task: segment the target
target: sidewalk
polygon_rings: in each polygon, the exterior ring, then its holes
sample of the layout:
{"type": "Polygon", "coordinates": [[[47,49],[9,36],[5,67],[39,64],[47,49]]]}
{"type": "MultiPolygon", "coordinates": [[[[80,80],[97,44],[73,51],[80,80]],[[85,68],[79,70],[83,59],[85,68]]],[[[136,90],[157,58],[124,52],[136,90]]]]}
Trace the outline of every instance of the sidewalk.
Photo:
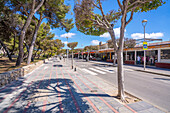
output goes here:
{"type": "Polygon", "coordinates": [[[37,69],[16,81],[0,89],[0,112],[3,113],[60,113],[58,112],[65,113],[138,113],[165,113],[152,105],[144,101],[140,101],[135,103],[129,104],[124,104],[118,101],[115,97],[110,95],[115,91],[117,90],[117,88],[109,84],[102,79],[96,76],[92,76],[86,73],[84,73],[78,70],[76,72],[71,69],[71,66],[68,66],[65,62],[55,59],[50,59],[50,60],[37,69]]]}
{"type": "MultiPolygon", "coordinates": [[[[121,103],[113,96],[110,95],[114,94],[112,93],[118,89],[116,87],[109,84],[107,82],[100,78],[96,76],[93,76],[89,74],[83,72],[78,69],[76,72],[70,69],[71,66],[67,67],[68,65],[65,63],[67,62],[62,62],[64,67],[62,67],[67,69],[62,72],[65,72],[69,74],[69,76],[72,76],[71,78],[72,79],[74,83],[73,86],[76,90],[78,93],[82,93],[83,101],[84,103],[85,101],[88,107],[89,105],[89,108],[84,107],[79,109],[88,109],[87,112],[93,112],[110,113],[114,112],[119,113],[117,112],[124,113],[163,113],[163,111],[162,111],[150,104],[144,101],[140,101],[135,103],[129,104],[125,104],[121,103]]],[[[75,94],[75,100],[79,100],[77,96],[75,94]]],[[[68,75],[66,75],[67,77],[68,77],[68,75]]],[[[67,79],[71,79],[69,78],[67,78],[67,79]]],[[[84,110],[83,112],[85,112],[84,110]]]]}
{"type": "MultiPolygon", "coordinates": [[[[152,66],[146,66],[146,67],[145,71],[142,65],[138,66],[140,65],[124,65],[124,68],[131,69],[137,71],[139,71],[149,73],[161,75],[165,76],[169,76],[170,78],[170,69],[159,68],[152,66]]],[[[108,65],[112,66],[114,64],[112,63],[107,62],[93,61],[89,61],[95,63],[108,65]]]]}

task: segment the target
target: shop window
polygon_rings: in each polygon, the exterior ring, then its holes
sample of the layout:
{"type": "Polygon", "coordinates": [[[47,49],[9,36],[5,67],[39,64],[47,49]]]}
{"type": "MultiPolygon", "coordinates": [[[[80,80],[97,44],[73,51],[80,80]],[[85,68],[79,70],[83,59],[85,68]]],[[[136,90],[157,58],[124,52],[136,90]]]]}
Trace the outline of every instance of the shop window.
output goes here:
{"type": "Polygon", "coordinates": [[[166,50],[161,50],[161,59],[170,59],[170,49],[166,50]]]}

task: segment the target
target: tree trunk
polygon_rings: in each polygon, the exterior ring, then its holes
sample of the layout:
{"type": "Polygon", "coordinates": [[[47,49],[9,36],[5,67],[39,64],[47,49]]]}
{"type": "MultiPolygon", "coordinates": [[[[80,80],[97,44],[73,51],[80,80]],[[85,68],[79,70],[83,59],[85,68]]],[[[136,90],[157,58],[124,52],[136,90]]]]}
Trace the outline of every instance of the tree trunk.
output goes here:
{"type": "Polygon", "coordinates": [[[87,56],[86,60],[87,59],[88,62],[89,60],[89,52],[88,50],[87,56]]]}
{"type": "Polygon", "coordinates": [[[39,28],[41,24],[42,18],[40,18],[40,21],[39,19],[38,24],[35,29],[33,37],[30,48],[29,47],[29,52],[27,62],[27,64],[30,64],[32,56],[34,46],[37,36],[39,28]]]}
{"type": "Polygon", "coordinates": [[[12,50],[11,55],[14,55],[14,53],[13,53],[15,48],[16,38],[16,33],[13,35],[15,35],[14,38],[13,44],[14,43],[12,50]]]}
{"type": "Polygon", "coordinates": [[[115,52],[114,57],[113,65],[115,66],[116,65],[117,53],[118,52],[115,52]]]}
{"type": "Polygon", "coordinates": [[[9,52],[9,51],[4,43],[0,40],[0,42],[6,52],[8,57],[11,62],[12,60],[12,58],[9,52]]]}
{"type": "Polygon", "coordinates": [[[73,49],[72,51],[72,70],[73,68],[73,49]]]}
{"type": "Polygon", "coordinates": [[[26,46],[27,53],[29,53],[29,48],[28,44],[24,41],[25,46],[24,49],[26,46]]]}
{"type": "Polygon", "coordinates": [[[118,47],[116,40],[115,34],[113,28],[110,28],[109,33],[111,37],[112,43],[113,41],[115,56],[114,54],[114,58],[113,65],[117,64],[116,63],[116,59],[117,55],[116,57],[117,53],[118,47]]]}
{"type": "Polygon", "coordinates": [[[25,33],[27,29],[30,24],[31,21],[34,14],[34,12],[31,12],[31,13],[28,17],[26,21],[26,23],[25,23],[20,35],[19,40],[19,54],[17,59],[16,66],[20,66],[23,61],[23,54],[24,50],[23,49],[23,45],[24,41],[25,33]]]}
{"type": "MultiPolygon", "coordinates": [[[[8,49],[4,43],[0,40],[0,42],[6,52],[8,57],[11,62],[12,60],[11,54],[10,54],[8,49]]],[[[6,55],[5,54],[5,56],[6,56],[6,55]]]]}
{"type": "MultiPolygon", "coordinates": [[[[38,48],[33,56],[34,59],[37,55],[37,52],[41,49],[39,48],[38,48]]],[[[41,50],[41,52],[42,52],[42,51],[41,50]]]]}
{"type": "Polygon", "coordinates": [[[111,37],[112,41],[114,45],[114,50],[116,55],[117,53],[117,60],[118,66],[117,70],[118,70],[117,74],[118,78],[118,96],[122,99],[120,100],[125,101],[124,92],[124,80],[123,65],[123,53],[124,37],[124,32],[125,24],[124,22],[121,26],[120,32],[119,47],[117,44],[114,31],[113,28],[111,28],[109,29],[109,33],[111,37]]]}
{"type": "Polygon", "coordinates": [[[39,59],[41,54],[42,54],[42,50],[38,56],[38,60],[39,59]]]}
{"type": "Polygon", "coordinates": [[[78,53],[78,60],[79,58],[79,51],[78,53]]]}
{"type": "Polygon", "coordinates": [[[118,57],[118,95],[124,103],[125,100],[126,102],[124,95],[124,78],[123,63],[123,54],[124,40],[124,35],[125,27],[126,17],[125,13],[122,17],[121,21],[120,36],[119,42],[118,57]]]}
{"type": "Polygon", "coordinates": [[[121,99],[123,102],[125,100],[124,93],[124,77],[123,64],[123,49],[119,49],[118,54],[117,52],[118,56],[118,61],[117,59],[118,63],[118,69],[117,67],[118,71],[118,95],[121,99]]]}
{"type": "Polygon", "coordinates": [[[22,61],[23,63],[23,44],[26,31],[31,22],[33,15],[38,11],[36,10],[40,10],[38,9],[43,5],[44,1],[44,0],[41,1],[39,5],[38,3],[38,5],[35,10],[35,0],[33,0],[32,7],[29,15],[28,16],[28,17],[24,25],[19,38],[19,54],[17,59],[16,66],[20,66],[21,64],[22,61]]]}

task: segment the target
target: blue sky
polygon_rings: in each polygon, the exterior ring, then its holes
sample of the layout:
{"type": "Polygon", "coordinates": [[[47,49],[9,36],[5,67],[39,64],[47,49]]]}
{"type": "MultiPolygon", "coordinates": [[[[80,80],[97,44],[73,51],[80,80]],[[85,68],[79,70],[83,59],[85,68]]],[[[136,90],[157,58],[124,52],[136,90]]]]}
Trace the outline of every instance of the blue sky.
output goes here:
{"type": "MultiPolygon", "coordinates": [[[[148,22],[146,26],[146,38],[162,38],[164,42],[165,41],[170,41],[170,3],[168,0],[167,3],[160,7],[156,10],[148,11],[150,12],[135,13],[132,21],[128,24],[126,28],[125,37],[138,39],[143,37],[143,31],[142,20],[147,18],[148,22]]],[[[101,36],[95,36],[85,35],[77,30],[75,25],[75,27],[68,33],[67,33],[63,30],[56,29],[52,29],[51,32],[55,33],[56,37],[54,37],[61,40],[64,42],[66,42],[67,41],[65,37],[65,36],[69,36],[68,42],[78,42],[78,47],[76,48],[81,48],[88,45],[94,45],[99,43],[99,41],[102,41],[103,43],[110,39],[110,37],[107,32],[101,36]]],[[[118,8],[117,3],[115,0],[106,0],[103,4],[104,11],[107,12],[110,10],[118,8]]],[[[67,18],[71,18],[76,19],[74,18],[74,14],[72,15],[71,16],[71,12],[73,12],[74,2],[73,0],[67,1],[69,0],[66,0],[66,4],[70,4],[72,8],[71,7],[71,11],[68,15],[67,13],[67,18]]],[[[119,36],[119,32],[120,22],[119,20],[118,23],[114,26],[115,30],[116,36],[119,36]]],[[[66,48],[66,47],[67,46],[63,47],[66,48]]]]}

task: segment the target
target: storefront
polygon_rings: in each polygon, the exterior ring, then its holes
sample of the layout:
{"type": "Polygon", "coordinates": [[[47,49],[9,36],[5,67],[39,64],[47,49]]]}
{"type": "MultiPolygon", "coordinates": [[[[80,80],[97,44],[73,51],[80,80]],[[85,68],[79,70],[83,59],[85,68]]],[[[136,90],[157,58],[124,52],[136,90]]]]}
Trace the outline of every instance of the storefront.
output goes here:
{"type": "MultiPolygon", "coordinates": [[[[165,41],[167,42],[152,43],[148,44],[148,50],[146,50],[146,65],[154,65],[158,67],[169,68],[170,68],[170,41],[165,41]]],[[[142,48],[142,45],[138,45],[134,48],[128,48],[124,49],[125,57],[124,55],[125,59],[125,64],[143,64],[144,62],[144,52],[142,48]]]]}

